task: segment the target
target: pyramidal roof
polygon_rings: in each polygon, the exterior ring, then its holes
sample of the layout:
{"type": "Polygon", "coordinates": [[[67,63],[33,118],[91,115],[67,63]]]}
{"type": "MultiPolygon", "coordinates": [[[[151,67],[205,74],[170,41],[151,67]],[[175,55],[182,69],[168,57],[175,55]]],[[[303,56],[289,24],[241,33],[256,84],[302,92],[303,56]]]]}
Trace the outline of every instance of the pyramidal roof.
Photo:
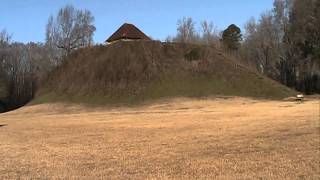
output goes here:
{"type": "Polygon", "coordinates": [[[106,42],[110,42],[122,39],[138,39],[147,40],[151,40],[151,39],[135,26],[133,24],[125,23],[115,32],[106,40],[106,42]]]}

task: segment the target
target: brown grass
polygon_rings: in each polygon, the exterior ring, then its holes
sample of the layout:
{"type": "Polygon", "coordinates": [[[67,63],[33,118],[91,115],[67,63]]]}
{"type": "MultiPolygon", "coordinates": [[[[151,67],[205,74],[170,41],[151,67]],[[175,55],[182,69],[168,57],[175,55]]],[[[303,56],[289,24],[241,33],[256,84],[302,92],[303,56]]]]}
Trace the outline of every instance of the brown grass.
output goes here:
{"type": "Polygon", "coordinates": [[[29,106],[20,109],[16,111],[0,115],[0,179],[36,178],[99,179],[250,179],[320,179],[320,151],[319,100],[311,100],[303,103],[279,101],[268,101],[237,98],[231,99],[179,99],[168,101],[163,101],[143,106],[127,108],[86,108],[82,106],[61,104],[48,104],[29,106]]]}
{"type": "Polygon", "coordinates": [[[231,96],[273,98],[281,99],[286,97],[295,95],[297,92],[279,83],[250,70],[238,64],[227,56],[222,52],[214,48],[206,46],[192,44],[174,43],[163,43],[156,41],[129,41],[127,42],[119,42],[106,46],[95,46],[78,50],[74,52],[57,68],[52,72],[40,87],[36,97],[36,101],[41,102],[51,102],[58,99],[64,101],[72,101],[75,99],[85,102],[85,99],[92,99],[93,96],[100,98],[105,98],[104,102],[108,102],[112,101],[115,103],[126,101],[125,103],[134,103],[138,101],[151,100],[162,98],[175,97],[196,97],[218,95],[231,96]]]}

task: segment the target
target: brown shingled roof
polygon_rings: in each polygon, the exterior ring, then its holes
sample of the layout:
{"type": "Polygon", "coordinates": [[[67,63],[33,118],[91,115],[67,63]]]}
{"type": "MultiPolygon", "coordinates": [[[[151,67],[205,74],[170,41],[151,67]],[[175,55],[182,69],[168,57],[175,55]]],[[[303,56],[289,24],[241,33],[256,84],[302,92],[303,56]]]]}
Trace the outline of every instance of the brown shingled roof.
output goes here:
{"type": "Polygon", "coordinates": [[[114,33],[106,40],[106,42],[110,42],[122,39],[138,39],[147,40],[151,40],[151,39],[135,26],[132,24],[125,23],[114,33]]]}

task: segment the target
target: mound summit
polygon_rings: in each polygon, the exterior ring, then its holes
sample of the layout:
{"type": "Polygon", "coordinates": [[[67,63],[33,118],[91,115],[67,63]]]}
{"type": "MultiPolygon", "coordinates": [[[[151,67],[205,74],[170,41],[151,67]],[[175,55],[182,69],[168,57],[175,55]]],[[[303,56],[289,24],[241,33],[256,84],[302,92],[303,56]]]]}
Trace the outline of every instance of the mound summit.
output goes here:
{"type": "Polygon", "coordinates": [[[177,43],[164,43],[157,41],[119,41],[106,46],[96,46],[77,50],[67,57],[63,64],[54,71],[46,81],[45,86],[38,92],[35,102],[64,101],[104,103],[131,103],[161,98],[172,97],[226,96],[239,96],[269,98],[283,98],[294,94],[294,91],[266,77],[262,76],[239,65],[230,59],[218,50],[211,47],[200,45],[177,43]]]}

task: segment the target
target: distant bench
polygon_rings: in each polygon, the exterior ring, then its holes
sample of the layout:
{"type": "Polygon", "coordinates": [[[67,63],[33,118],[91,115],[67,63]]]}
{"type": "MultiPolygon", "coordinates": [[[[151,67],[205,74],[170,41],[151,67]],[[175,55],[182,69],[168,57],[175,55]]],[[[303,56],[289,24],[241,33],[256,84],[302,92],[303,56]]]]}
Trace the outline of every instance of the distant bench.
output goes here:
{"type": "Polygon", "coordinates": [[[296,96],[296,100],[299,101],[303,101],[304,99],[304,95],[303,94],[299,94],[296,96]]]}

